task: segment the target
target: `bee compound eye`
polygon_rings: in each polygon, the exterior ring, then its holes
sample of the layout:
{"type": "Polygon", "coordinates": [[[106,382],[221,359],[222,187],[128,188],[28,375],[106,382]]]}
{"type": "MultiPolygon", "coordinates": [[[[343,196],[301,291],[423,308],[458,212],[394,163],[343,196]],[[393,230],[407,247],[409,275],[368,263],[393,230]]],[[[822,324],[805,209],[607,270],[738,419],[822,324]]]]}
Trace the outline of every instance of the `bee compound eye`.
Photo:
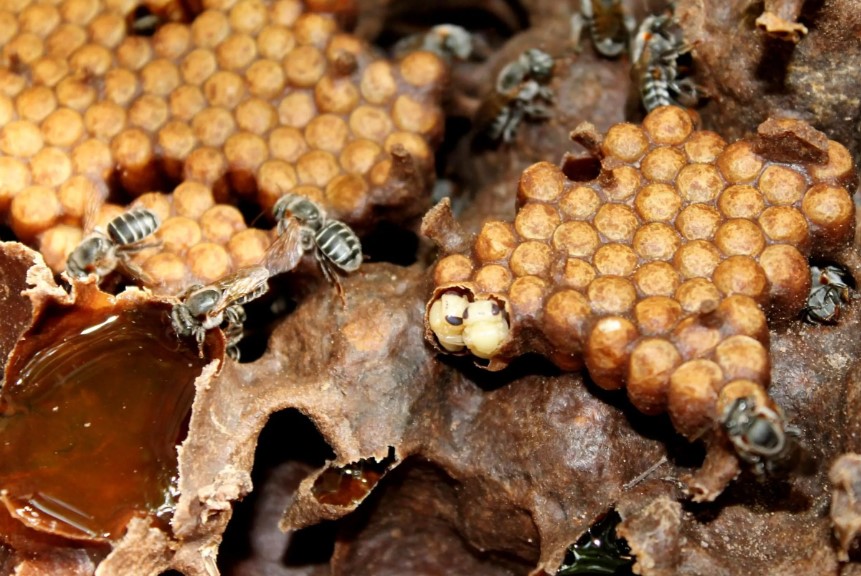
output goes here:
{"type": "Polygon", "coordinates": [[[447,315],[445,318],[446,322],[454,326],[461,326],[463,323],[463,319],[464,318],[451,315],[447,315]]]}

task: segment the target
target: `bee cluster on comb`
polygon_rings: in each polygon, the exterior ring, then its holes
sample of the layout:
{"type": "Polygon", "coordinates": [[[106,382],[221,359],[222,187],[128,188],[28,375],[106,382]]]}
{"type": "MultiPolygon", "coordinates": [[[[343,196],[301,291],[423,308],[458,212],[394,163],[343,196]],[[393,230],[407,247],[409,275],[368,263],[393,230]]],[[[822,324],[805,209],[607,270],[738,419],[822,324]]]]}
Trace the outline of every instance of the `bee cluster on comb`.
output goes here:
{"type": "MultiPolygon", "coordinates": [[[[340,32],[332,15],[310,12],[298,0],[244,0],[204,10],[189,23],[167,20],[156,26],[149,38],[126,25],[136,3],[107,4],[92,0],[67,0],[56,5],[21,1],[4,7],[0,27],[2,92],[0,98],[0,208],[17,238],[41,246],[51,266],[62,271],[66,257],[89,230],[81,231],[90,204],[118,187],[163,217],[158,237],[168,249],[151,261],[135,260],[153,277],[153,285],[184,285],[226,274],[257,255],[264,236],[251,231],[228,243],[247,228],[237,209],[220,203],[246,197],[266,212],[288,191],[305,195],[351,226],[370,230],[381,216],[397,223],[419,215],[425,206],[434,164],[432,150],[443,129],[438,97],[447,72],[443,61],[431,52],[412,52],[395,63],[385,59],[356,37],[340,32]],[[155,192],[174,190],[168,197],[155,192]]],[[[109,205],[95,221],[105,224],[123,208],[109,205]]]]}

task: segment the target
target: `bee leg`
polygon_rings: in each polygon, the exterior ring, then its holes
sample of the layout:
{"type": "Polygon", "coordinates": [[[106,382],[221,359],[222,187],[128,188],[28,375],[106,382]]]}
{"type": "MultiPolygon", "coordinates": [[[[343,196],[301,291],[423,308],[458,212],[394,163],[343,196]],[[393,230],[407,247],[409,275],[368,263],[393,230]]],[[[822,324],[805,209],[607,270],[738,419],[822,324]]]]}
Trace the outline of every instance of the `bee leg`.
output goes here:
{"type": "Polygon", "coordinates": [[[581,42],[582,32],[585,25],[585,20],[579,11],[570,18],[570,41],[574,52],[578,54],[582,52],[581,42]]]}
{"type": "Polygon", "coordinates": [[[669,89],[676,93],[678,102],[685,107],[693,107],[698,104],[700,97],[700,92],[697,86],[690,77],[678,80],[674,80],[668,84],[669,89]]]}
{"type": "Polygon", "coordinates": [[[325,259],[318,252],[317,255],[318,262],[323,273],[327,281],[331,284],[333,284],[337,291],[343,307],[346,307],[346,300],[344,291],[339,279],[337,273],[325,259]]]}
{"type": "Polygon", "coordinates": [[[206,335],[206,330],[202,326],[198,326],[194,328],[194,334],[196,341],[198,345],[199,358],[204,359],[204,354],[203,352],[206,335]]]}
{"type": "Polygon", "coordinates": [[[516,106],[511,112],[502,129],[502,141],[506,143],[511,142],[515,136],[518,128],[523,118],[524,114],[522,107],[516,106]]]}

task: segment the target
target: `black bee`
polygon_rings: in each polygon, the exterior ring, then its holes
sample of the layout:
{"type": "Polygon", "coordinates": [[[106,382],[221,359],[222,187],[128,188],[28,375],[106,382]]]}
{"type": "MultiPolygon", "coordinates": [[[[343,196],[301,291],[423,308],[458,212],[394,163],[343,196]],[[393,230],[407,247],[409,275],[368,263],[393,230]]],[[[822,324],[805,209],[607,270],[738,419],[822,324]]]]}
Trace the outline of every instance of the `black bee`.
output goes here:
{"type": "Polygon", "coordinates": [[[802,316],[805,321],[814,324],[826,324],[838,322],[842,304],[849,303],[851,299],[851,288],[848,283],[849,273],[845,270],[835,265],[821,266],[812,265],[810,269],[811,273],[811,290],[806,305],[802,311],[802,316]]]}
{"type": "Polygon", "coordinates": [[[618,57],[626,48],[636,28],[636,22],[633,16],[625,13],[621,0],[580,0],[580,11],[574,14],[571,19],[571,38],[575,47],[579,45],[583,27],[588,27],[592,42],[597,52],[603,56],[610,58],[618,57]]]}
{"type": "Polygon", "coordinates": [[[797,429],[787,425],[781,411],[758,405],[752,397],[737,398],[726,410],[721,419],[723,426],[739,457],[743,460],[752,465],[754,473],[761,476],[787,470],[799,456],[799,448],[796,438],[799,434],[797,429]]]}
{"type": "Polygon", "coordinates": [[[647,113],[663,105],[675,105],[685,107],[692,107],[698,104],[700,97],[700,90],[691,78],[684,76],[679,61],[680,57],[689,53],[692,47],[686,44],[672,16],[665,14],[648,16],[642,23],[632,45],[632,54],[634,83],[639,92],[639,97],[647,113]]]}
{"type": "Polygon", "coordinates": [[[300,253],[313,252],[320,267],[328,281],[336,285],[340,289],[336,269],[349,273],[358,269],[363,261],[361,243],[353,230],[342,222],[328,217],[322,207],[306,197],[295,194],[287,194],[279,199],[273,207],[273,214],[278,222],[279,233],[284,234],[291,226],[298,226],[301,237],[301,244],[294,249],[300,253]]]}
{"type": "Polygon", "coordinates": [[[500,72],[497,77],[494,90],[483,100],[476,114],[474,125],[492,142],[508,142],[512,140],[521,121],[525,119],[547,119],[551,114],[549,106],[554,100],[553,92],[547,85],[553,77],[554,58],[541,50],[532,48],[525,51],[515,60],[507,64],[500,72]]]}
{"type": "Polygon", "coordinates": [[[92,273],[96,274],[100,280],[113,271],[120,263],[127,269],[133,269],[136,275],[140,275],[129,262],[128,255],[154,245],[142,242],[160,227],[160,220],[156,214],[146,208],[134,208],[118,216],[107,224],[107,235],[100,231],[95,231],[84,239],[68,256],[66,266],[66,273],[73,278],[82,280],[92,273]]]}

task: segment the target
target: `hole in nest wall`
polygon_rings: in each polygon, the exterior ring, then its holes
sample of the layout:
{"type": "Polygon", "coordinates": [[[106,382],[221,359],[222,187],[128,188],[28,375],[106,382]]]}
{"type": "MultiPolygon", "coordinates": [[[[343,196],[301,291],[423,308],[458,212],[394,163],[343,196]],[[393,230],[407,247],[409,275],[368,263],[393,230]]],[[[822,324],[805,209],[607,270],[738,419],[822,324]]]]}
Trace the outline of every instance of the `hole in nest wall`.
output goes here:
{"type": "Polygon", "coordinates": [[[474,34],[480,34],[489,45],[495,47],[500,45],[508,38],[529,26],[529,18],[527,10],[516,0],[437,0],[433,2],[423,3],[412,0],[397,0],[389,5],[384,17],[382,29],[375,41],[380,46],[389,47],[399,40],[413,34],[424,32],[431,27],[440,24],[453,24],[461,26],[474,34]]]}
{"type": "Polygon", "coordinates": [[[310,419],[295,409],[288,409],[271,415],[259,437],[252,473],[253,491],[242,501],[236,504],[220,548],[218,565],[222,574],[266,573],[288,566],[308,566],[327,563],[333,550],[336,523],[327,523],[288,534],[281,533],[277,526],[284,511],[291,501],[300,482],[316,469],[336,456],[310,419]]]}

